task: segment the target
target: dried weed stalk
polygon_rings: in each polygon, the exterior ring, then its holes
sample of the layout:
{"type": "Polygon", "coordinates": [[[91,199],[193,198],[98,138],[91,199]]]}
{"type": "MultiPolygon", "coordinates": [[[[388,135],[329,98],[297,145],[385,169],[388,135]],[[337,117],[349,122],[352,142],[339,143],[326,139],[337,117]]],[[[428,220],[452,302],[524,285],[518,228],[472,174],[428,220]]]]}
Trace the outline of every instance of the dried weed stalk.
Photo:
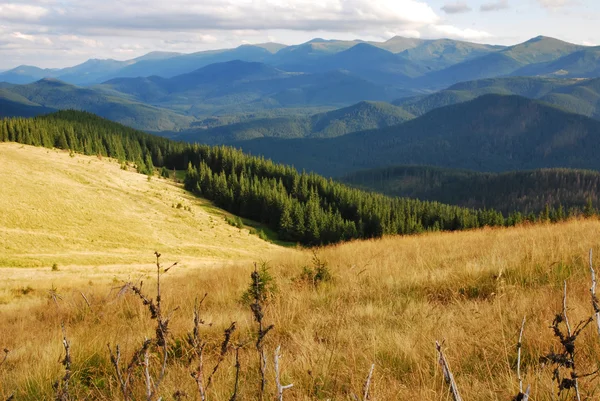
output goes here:
{"type": "Polygon", "coordinates": [[[438,355],[438,361],[442,369],[443,376],[446,383],[449,387],[450,392],[452,397],[454,401],[463,401],[459,393],[458,388],[455,381],[447,361],[443,353],[442,346],[437,340],[436,342],[436,348],[438,355]]]}
{"type": "Polygon", "coordinates": [[[152,320],[156,320],[155,338],[153,340],[145,339],[140,349],[133,355],[130,363],[125,371],[121,371],[119,362],[120,356],[119,345],[116,346],[116,355],[114,355],[109,344],[108,348],[111,355],[111,360],[121,387],[121,390],[126,401],[132,399],[132,393],[131,384],[136,364],[143,366],[143,372],[146,388],[146,401],[152,401],[157,399],[159,388],[166,374],[168,358],[168,349],[167,340],[169,332],[169,326],[170,316],[165,316],[162,309],[161,280],[161,275],[166,273],[178,263],[175,263],[164,269],[160,262],[161,253],[155,252],[156,262],[157,281],[156,288],[156,297],[153,299],[145,295],[142,290],[143,282],[138,285],[130,283],[125,284],[119,293],[121,294],[130,290],[139,297],[143,305],[148,307],[152,320]],[[161,363],[155,378],[152,378],[150,364],[150,353],[153,347],[157,348],[161,363]]]}
{"type": "Polygon", "coordinates": [[[191,377],[195,380],[201,400],[204,401],[207,399],[207,392],[213,382],[213,378],[226,356],[230,348],[231,340],[233,334],[236,329],[236,324],[234,321],[224,332],[224,338],[221,344],[219,356],[205,384],[204,381],[204,351],[207,344],[200,336],[200,326],[207,324],[200,316],[199,308],[208,295],[206,293],[200,303],[196,302],[194,308],[194,327],[192,333],[188,334],[187,343],[192,347],[193,359],[197,359],[198,363],[197,368],[191,373],[191,377]]]}
{"type": "Polygon", "coordinates": [[[62,341],[65,352],[65,356],[61,362],[65,369],[65,373],[60,382],[58,381],[54,382],[54,386],[56,393],[56,401],[69,401],[71,398],[69,393],[69,389],[70,381],[72,374],[71,365],[72,361],[70,351],[70,344],[67,338],[66,330],[63,322],[61,325],[63,335],[63,339],[62,341]]]}
{"type": "Polygon", "coordinates": [[[575,362],[576,346],[576,341],[578,337],[582,332],[593,320],[591,317],[578,323],[574,330],[570,325],[567,313],[567,283],[565,280],[563,294],[563,308],[562,313],[556,314],[551,327],[553,329],[554,335],[559,341],[561,345],[561,350],[557,353],[553,351],[542,357],[540,362],[549,364],[554,367],[553,374],[553,380],[557,382],[559,398],[564,392],[575,391],[575,398],[580,401],[581,397],[578,379],[584,377],[595,375],[598,371],[584,375],[578,375],[575,362]],[[565,326],[564,331],[561,327],[561,324],[565,326]],[[562,371],[566,371],[564,375],[562,371]]]}
{"type": "Polygon", "coordinates": [[[254,301],[251,305],[251,309],[253,313],[254,318],[257,323],[257,338],[255,346],[259,356],[259,366],[261,377],[261,379],[258,396],[259,401],[263,400],[267,381],[266,376],[266,365],[267,361],[263,342],[265,337],[274,327],[274,325],[265,326],[264,321],[264,303],[265,295],[262,290],[263,286],[261,281],[261,277],[256,264],[254,264],[255,268],[251,275],[253,290],[254,301]]]}

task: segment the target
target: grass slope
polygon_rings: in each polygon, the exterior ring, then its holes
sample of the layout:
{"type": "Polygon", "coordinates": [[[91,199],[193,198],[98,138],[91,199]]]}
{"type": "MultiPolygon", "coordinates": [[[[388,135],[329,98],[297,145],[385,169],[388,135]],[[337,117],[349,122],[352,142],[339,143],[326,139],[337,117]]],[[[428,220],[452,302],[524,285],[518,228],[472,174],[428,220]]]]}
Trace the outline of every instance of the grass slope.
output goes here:
{"type": "MultiPolygon", "coordinates": [[[[351,393],[360,393],[371,364],[375,364],[371,393],[372,399],[435,401],[449,397],[435,354],[434,341],[444,339],[446,354],[463,398],[476,401],[507,400],[519,392],[515,366],[519,330],[523,316],[527,316],[522,349],[524,384],[530,384],[537,400],[549,400],[557,394],[552,382],[552,368],[539,366],[540,357],[559,346],[549,326],[557,313],[561,312],[563,279],[568,281],[568,313],[573,326],[593,313],[589,292],[588,249],[598,252],[600,222],[593,220],[512,228],[391,238],[351,243],[317,250],[318,257],[327,264],[334,279],[318,288],[295,280],[307,265],[311,266],[312,252],[295,252],[272,260],[271,271],[279,290],[264,312],[265,323],[275,327],[265,338],[268,368],[267,399],[276,398],[272,354],[280,344],[283,357],[279,364],[285,383],[295,384],[286,394],[288,400],[348,399],[351,393]]],[[[121,399],[105,344],[120,344],[124,364],[154,328],[146,309],[133,294],[118,298],[110,289],[121,284],[94,279],[91,268],[78,277],[57,272],[52,281],[61,297],[58,308],[47,297],[52,283],[33,277],[15,282],[3,281],[2,323],[0,337],[10,353],[2,374],[4,393],[14,390],[17,400],[53,399],[52,383],[63,376],[60,323],[65,321],[73,360],[73,375],[69,392],[74,399],[121,399]],[[87,306],[79,291],[84,291],[92,307],[87,306]]],[[[200,316],[212,325],[201,326],[202,338],[208,342],[204,355],[207,372],[217,360],[224,329],[233,321],[238,322],[234,340],[253,338],[254,324],[250,309],[239,301],[248,284],[252,266],[248,263],[225,269],[213,269],[205,274],[173,268],[162,281],[164,308],[175,311],[170,320],[171,345],[177,340],[159,396],[166,396],[179,391],[192,395],[198,392],[186,357],[180,357],[186,334],[191,331],[194,303],[208,291],[200,316]]],[[[256,399],[258,359],[253,343],[240,350],[241,378],[238,399],[256,399]]],[[[598,336],[591,324],[576,341],[576,364],[583,373],[595,371],[600,353],[598,336]]],[[[229,352],[209,391],[210,399],[228,400],[233,389],[235,357],[229,352]]],[[[594,379],[580,378],[582,396],[593,398],[598,385],[594,379]]],[[[141,378],[134,383],[135,393],[143,398],[144,385],[141,378]]],[[[143,288],[152,295],[155,281],[148,275],[143,288]]],[[[163,262],[178,260],[179,254],[163,253],[163,262]]]]}
{"type": "Polygon", "coordinates": [[[364,189],[370,189],[392,196],[408,197],[478,208],[491,208],[508,213],[512,211],[531,212],[538,213],[547,205],[554,207],[562,206],[583,208],[589,198],[597,208],[599,204],[600,182],[600,173],[596,171],[556,169],[511,172],[498,174],[420,166],[396,166],[357,172],[341,178],[342,182],[364,189]]]}
{"type": "Polygon", "coordinates": [[[0,175],[0,240],[3,250],[0,256],[0,267],[49,267],[55,263],[62,267],[72,265],[96,270],[98,266],[140,264],[155,250],[178,255],[184,263],[200,264],[217,260],[255,258],[277,248],[250,234],[247,229],[239,230],[226,224],[222,212],[203,201],[189,194],[173,181],[155,178],[148,182],[145,176],[132,171],[123,171],[115,160],[77,155],[70,157],[68,152],[6,143],[0,143],[0,156],[3,164],[0,175]],[[172,207],[180,203],[191,210],[172,207]]]}

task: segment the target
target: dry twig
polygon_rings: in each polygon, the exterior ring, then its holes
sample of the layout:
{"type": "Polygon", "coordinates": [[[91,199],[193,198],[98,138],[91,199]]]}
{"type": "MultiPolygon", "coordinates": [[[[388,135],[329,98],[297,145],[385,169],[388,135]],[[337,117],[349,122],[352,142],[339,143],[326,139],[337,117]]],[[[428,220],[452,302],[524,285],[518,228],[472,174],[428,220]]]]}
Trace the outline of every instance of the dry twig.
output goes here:
{"type": "Polygon", "coordinates": [[[280,374],[279,363],[280,357],[280,346],[278,346],[275,351],[274,359],[275,375],[276,384],[277,388],[278,400],[283,401],[283,393],[284,391],[293,387],[293,384],[281,385],[280,374]]]}
{"type": "Polygon", "coordinates": [[[459,393],[458,388],[455,381],[450,369],[447,361],[443,353],[440,343],[436,340],[436,349],[438,353],[438,361],[442,369],[444,379],[449,388],[454,401],[463,401],[459,393]]]}
{"type": "Polygon", "coordinates": [[[600,302],[596,295],[596,286],[597,284],[596,279],[596,275],[595,271],[593,267],[593,251],[594,250],[590,249],[589,254],[589,267],[591,275],[591,286],[590,291],[592,300],[592,304],[594,311],[594,313],[598,335],[600,336],[600,302]]]}
{"type": "Polygon", "coordinates": [[[65,352],[65,356],[61,362],[65,369],[65,374],[62,379],[60,384],[57,380],[54,385],[56,392],[56,401],[67,401],[70,399],[69,388],[70,381],[72,373],[71,370],[71,363],[70,344],[67,338],[66,330],[63,322],[61,325],[63,335],[63,339],[62,341],[65,352]]]}
{"type": "Polygon", "coordinates": [[[364,385],[363,388],[363,401],[368,401],[369,399],[369,394],[370,386],[375,366],[375,364],[372,364],[371,368],[364,385]]]}

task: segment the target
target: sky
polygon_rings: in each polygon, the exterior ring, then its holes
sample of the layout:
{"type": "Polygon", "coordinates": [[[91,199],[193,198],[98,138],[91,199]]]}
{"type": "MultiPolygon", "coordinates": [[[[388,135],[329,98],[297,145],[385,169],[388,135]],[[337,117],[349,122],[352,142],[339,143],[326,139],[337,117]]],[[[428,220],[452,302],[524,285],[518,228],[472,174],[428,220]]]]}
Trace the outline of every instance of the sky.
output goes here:
{"type": "Polygon", "coordinates": [[[512,45],[540,35],[550,36],[578,44],[600,45],[600,0],[0,0],[0,71],[24,64],[48,68],[72,66],[91,58],[127,60],[154,51],[192,52],[235,47],[244,44],[275,42],[286,44],[299,44],[315,38],[334,39],[355,39],[384,41],[396,35],[423,38],[450,38],[482,43],[512,45]]]}

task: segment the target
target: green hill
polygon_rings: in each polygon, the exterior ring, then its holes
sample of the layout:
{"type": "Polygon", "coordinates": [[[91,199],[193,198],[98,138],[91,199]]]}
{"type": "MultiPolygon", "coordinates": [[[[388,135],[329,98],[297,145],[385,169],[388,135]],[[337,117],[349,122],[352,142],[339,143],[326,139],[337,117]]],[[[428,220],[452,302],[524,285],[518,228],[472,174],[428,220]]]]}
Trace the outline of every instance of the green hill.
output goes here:
{"type": "Polygon", "coordinates": [[[188,130],[174,134],[173,138],[178,140],[211,144],[225,144],[233,142],[265,137],[288,138],[321,138],[341,136],[352,132],[385,127],[402,123],[414,117],[400,108],[386,103],[376,102],[361,102],[352,106],[329,112],[321,113],[306,117],[289,117],[267,118],[226,125],[213,128],[188,130]]]}
{"type": "Polygon", "coordinates": [[[45,107],[30,101],[26,98],[17,94],[13,93],[9,90],[5,89],[0,89],[0,118],[7,117],[32,117],[43,114],[47,114],[56,111],[53,109],[45,107]]]}
{"type": "Polygon", "coordinates": [[[553,169],[499,173],[483,173],[466,170],[457,170],[423,166],[395,166],[385,168],[361,171],[342,177],[341,181],[350,185],[383,193],[392,196],[407,197],[477,208],[490,208],[507,212],[518,210],[524,213],[538,213],[548,206],[554,208],[562,206],[566,208],[573,207],[584,208],[590,199],[596,208],[600,203],[600,172],[585,170],[553,169]]]}
{"type": "Polygon", "coordinates": [[[529,65],[514,72],[513,75],[552,76],[558,77],[581,78],[595,78],[600,76],[600,47],[594,47],[590,48],[585,48],[564,56],[559,59],[554,61],[529,65]]]}
{"type": "MultiPolygon", "coordinates": [[[[126,99],[121,97],[107,95],[97,90],[73,86],[54,79],[44,79],[32,84],[12,86],[3,90],[42,107],[49,109],[65,109],[84,110],[126,125],[141,129],[156,131],[176,129],[189,126],[192,118],[177,114],[173,112],[126,99]]],[[[9,114],[13,116],[22,114],[9,114]]]]}
{"type": "Polygon", "coordinates": [[[436,109],[420,117],[397,126],[350,134],[330,139],[304,139],[280,140],[264,138],[234,144],[245,151],[264,156],[308,170],[331,176],[340,176],[357,170],[403,164],[414,164],[497,172],[504,171],[559,167],[563,168],[600,169],[600,163],[597,156],[600,151],[600,121],[580,115],[569,113],[537,101],[515,96],[486,95],[471,101],[436,109]]]}
{"type": "Polygon", "coordinates": [[[600,118],[600,79],[584,79],[525,77],[509,77],[505,78],[493,78],[466,82],[457,84],[445,90],[430,95],[401,99],[393,103],[416,115],[422,115],[436,108],[442,107],[471,100],[486,94],[517,95],[540,100],[574,113],[596,118],[600,118]]]}

